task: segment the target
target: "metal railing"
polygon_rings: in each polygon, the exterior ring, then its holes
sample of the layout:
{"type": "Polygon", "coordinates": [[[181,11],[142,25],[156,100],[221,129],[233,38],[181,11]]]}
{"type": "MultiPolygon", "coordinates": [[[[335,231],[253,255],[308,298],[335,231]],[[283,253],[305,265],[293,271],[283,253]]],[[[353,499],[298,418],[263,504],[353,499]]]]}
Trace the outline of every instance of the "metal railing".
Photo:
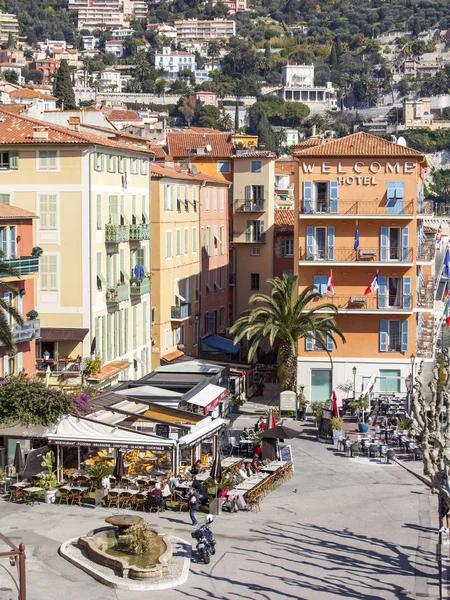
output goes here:
{"type": "Polygon", "coordinates": [[[140,280],[130,282],[130,296],[139,296],[146,293],[150,293],[150,279],[147,277],[145,277],[140,280]]]}
{"type": "Polygon", "coordinates": [[[233,236],[232,239],[233,243],[266,243],[266,234],[264,233],[257,234],[253,232],[244,231],[246,232],[233,232],[233,236]]]}
{"type": "Polygon", "coordinates": [[[397,298],[388,294],[380,298],[377,294],[369,295],[365,296],[363,290],[360,295],[337,295],[333,296],[329,295],[313,301],[307,305],[307,309],[319,307],[326,304],[333,304],[337,309],[350,310],[379,310],[396,312],[400,310],[412,310],[412,296],[409,294],[405,294],[397,298]]]}
{"type": "Polygon", "coordinates": [[[10,548],[10,550],[0,552],[0,558],[9,558],[11,566],[16,566],[18,574],[18,582],[12,577],[17,590],[17,600],[26,600],[26,574],[25,559],[26,561],[25,547],[25,543],[20,543],[18,547],[7,537],[0,533],[0,539],[4,544],[10,548]]]}
{"type": "Polygon", "coordinates": [[[234,204],[236,212],[265,212],[265,198],[260,199],[235,199],[234,204]]]}
{"type": "Polygon", "coordinates": [[[128,242],[130,238],[129,235],[129,225],[123,225],[105,224],[105,243],[119,243],[128,242]]]}
{"type": "Polygon", "coordinates": [[[355,250],[352,248],[342,248],[328,247],[322,248],[306,247],[299,247],[299,261],[312,261],[357,262],[363,263],[372,262],[413,262],[413,248],[400,248],[395,247],[379,249],[380,248],[359,248],[355,250]]]}
{"type": "Polygon", "coordinates": [[[185,303],[179,306],[172,306],[171,309],[171,319],[175,320],[179,320],[188,318],[191,314],[191,304],[189,303],[185,303]]]}
{"type": "MultiPolygon", "coordinates": [[[[17,324],[11,324],[10,326],[14,343],[19,343],[31,340],[40,338],[40,319],[31,319],[33,320],[25,321],[23,325],[17,324]]],[[[0,346],[4,345],[0,341],[0,346]]]]}
{"type": "Polygon", "coordinates": [[[117,303],[125,301],[129,299],[130,294],[130,290],[128,284],[124,284],[108,288],[106,291],[106,302],[117,303]]]}
{"type": "Polygon", "coordinates": [[[12,276],[1,271],[3,264],[7,265],[16,271],[18,275],[22,276],[28,274],[34,273],[38,273],[39,269],[39,257],[25,256],[20,258],[2,259],[0,261],[0,277],[7,277],[12,276]]]}
{"type": "MultiPolygon", "coordinates": [[[[330,201],[326,200],[317,202],[303,199],[301,202],[300,211],[303,214],[343,214],[366,215],[383,215],[387,214],[398,215],[413,215],[415,206],[414,200],[398,200],[394,202],[387,201],[386,199],[366,200],[346,200],[330,201]]],[[[423,201],[417,204],[416,209],[417,214],[433,214],[433,209],[432,202],[428,201],[423,201]]]]}
{"type": "Polygon", "coordinates": [[[131,224],[129,227],[129,241],[135,241],[150,240],[150,224],[131,224]]]}

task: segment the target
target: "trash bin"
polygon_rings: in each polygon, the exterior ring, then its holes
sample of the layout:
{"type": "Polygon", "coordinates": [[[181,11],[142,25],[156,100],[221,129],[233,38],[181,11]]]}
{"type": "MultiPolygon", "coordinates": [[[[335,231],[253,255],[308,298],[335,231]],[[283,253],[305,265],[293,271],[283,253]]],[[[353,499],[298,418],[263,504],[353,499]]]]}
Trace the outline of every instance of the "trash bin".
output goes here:
{"type": "Polygon", "coordinates": [[[214,499],[210,501],[209,511],[210,513],[211,514],[216,516],[221,514],[222,512],[223,499],[221,498],[214,498],[214,499]]]}

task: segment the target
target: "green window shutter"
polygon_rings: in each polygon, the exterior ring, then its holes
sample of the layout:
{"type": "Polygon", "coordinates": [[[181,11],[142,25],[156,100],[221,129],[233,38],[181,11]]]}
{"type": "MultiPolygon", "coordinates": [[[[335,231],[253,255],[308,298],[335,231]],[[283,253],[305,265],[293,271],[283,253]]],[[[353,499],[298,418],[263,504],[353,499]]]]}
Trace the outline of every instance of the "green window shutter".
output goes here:
{"type": "Polygon", "coordinates": [[[100,328],[100,317],[96,317],[95,320],[95,335],[96,353],[101,354],[101,349],[100,328]]]}
{"type": "Polygon", "coordinates": [[[109,220],[111,224],[118,225],[119,223],[119,215],[118,196],[110,196],[109,199],[109,220]]]}
{"type": "Polygon", "coordinates": [[[103,228],[102,227],[102,195],[98,193],[97,197],[96,208],[96,226],[98,230],[103,228]]]}
{"type": "Polygon", "coordinates": [[[18,170],[19,166],[19,155],[18,151],[10,151],[9,154],[9,165],[10,169],[18,170]]]}
{"type": "Polygon", "coordinates": [[[136,250],[136,264],[140,264],[144,267],[144,271],[146,269],[145,258],[145,250],[144,248],[140,248],[136,250]]]}
{"type": "Polygon", "coordinates": [[[178,257],[181,253],[181,230],[177,229],[176,234],[176,254],[178,257]]]}
{"type": "Polygon", "coordinates": [[[143,336],[143,344],[147,343],[148,336],[147,335],[147,302],[143,302],[143,324],[142,328],[143,336]]]}
{"type": "Polygon", "coordinates": [[[112,360],[113,356],[113,314],[108,312],[107,319],[107,358],[108,360],[112,360]]]}
{"type": "Polygon", "coordinates": [[[146,195],[142,195],[142,221],[146,223],[149,223],[149,219],[147,209],[147,197],[146,195]]]}
{"type": "Polygon", "coordinates": [[[171,231],[167,231],[166,234],[166,258],[172,258],[172,233],[171,231]]]}
{"type": "Polygon", "coordinates": [[[133,349],[137,349],[137,306],[133,306],[132,309],[132,317],[133,337],[133,349]]]}
{"type": "Polygon", "coordinates": [[[123,309],[119,311],[119,355],[123,355],[124,353],[123,326],[123,309]]]}
{"type": "Polygon", "coordinates": [[[128,308],[125,309],[124,320],[124,354],[128,352],[128,308]]]}
{"type": "Polygon", "coordinates": [[[137,200],[136,195],[133,195],[132,198],[132,215],[133,223],[139,223],[139,221],[137,213],[137,200]]]}
{"type": "Polygon", "coordinates": [[[100,155],[100,171],[104,171],[104,164],[105,166],[104,159],[105,161],[105,156],[102,152],[100,155]]]}
{"type": "Polygon", "coordinates": [[[185,228],[184,233],[184,254],[188,254],[189,253],[188,238],[188,230],[189,229],[185,228]]]}
{"type": "Polygon", "coordinates": [[[120,198],[120,211],[121,223],[126,223],[128,222],[125,215],[125,202],[124,195],[121,195],[120,198]]]}
{"type": "Polygon", "coordinates": [[[118,171],[119,173],[123,173],[124,171],[124,157],[120,156],[118,158],[118,171]]]}
{"type": "Polygon", "coordinates": [[[117,163],[118,157],[114,156],[113,156],[113,162],[112,169],[114,173],[117,173],[117,163]]]}
{"type": "MultiPolygon", "coordinates": [[[[106,285],[107,283],[105,279],[102,274],[102,254],[101,252],[97,252],[96,258],[97,268],[96,274],[98,279],[99,279],[100,284],[106,285]]],[[[98,286],[101,288],[101,285],[98,286]]]]}
{"type": "Polygon", "coordinates": [[[10,194],[0,194],[0,203],[6,204],[10,204],[10,194]]]}

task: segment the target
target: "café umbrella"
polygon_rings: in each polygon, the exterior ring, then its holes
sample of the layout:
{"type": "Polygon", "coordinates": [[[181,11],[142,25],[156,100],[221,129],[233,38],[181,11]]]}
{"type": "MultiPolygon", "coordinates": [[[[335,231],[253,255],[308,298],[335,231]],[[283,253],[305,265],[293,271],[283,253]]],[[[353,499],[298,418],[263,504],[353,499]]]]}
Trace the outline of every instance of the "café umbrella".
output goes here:
{"type": "Polygon", "coordinates": [[[222,478],[222,468],[221,464],[220,453],[216,453],[210,472],[210,477],[215,481],[216,485],[216,491],[215,495],[217,499],[218,491],[218,485],[220,481],[222,478]]]}
{"type": "MultiPolygon", "coordinates": [[[[117,451],[113,475],[116,480],[118,489],[119,498],[120,498],[120,483],[125,474],[125,469],[122,451],[117,451]]],[[[119,508],[120,499],[118,505],[119,508]]]]}
{"type": "Polygon", "coordinates": [[[17,481],[18,479],[19,473],[22,473],[24,469],[24,461],[21,448],[20,442],[16,442],[16,445],[14,459],[13,463],[16,473],[17,481]]]}
{"type": "MultiPolygon", "coordinates": [[[[276,444],[277,444],[276,439],[263,439],[262,450],[262,459],[271,461],[276,460],[277,455],[276,444]]],[[[264,432],[272,429],[276,426],[276,422],[272,410],[269,410],[265,428],[264,432]]]]}
{"type": "Polygon", "coordinates": [[[272,410],[269,410],[265,428],[266,431],[276,426],[276,423],[274,415],[272,410]]]}
{"type": "Polygon", "coordinates": [[[332,407],[331,405],[332,411],[332,417],[339,417],[339,413],[337,403],[337,399],[335,391],[333,391],[332,398],[332,407]]]}
{"type": "Polygon", "coordinates": [[[283,425],[276,425],[276,426],[267,431],[262,432],[261,437],[263,439],[277,439],[281,440],[286,439],[290,439],[298,436],[298,432],[290,428],[283,425]]]}

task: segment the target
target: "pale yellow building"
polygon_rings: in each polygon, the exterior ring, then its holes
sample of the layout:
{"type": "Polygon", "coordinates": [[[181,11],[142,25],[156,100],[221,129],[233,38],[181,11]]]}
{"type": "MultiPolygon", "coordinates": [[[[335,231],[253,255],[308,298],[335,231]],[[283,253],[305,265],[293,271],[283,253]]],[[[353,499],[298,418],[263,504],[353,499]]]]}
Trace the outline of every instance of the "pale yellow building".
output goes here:
{"type": "Polygon", "coordinates": [[[273,276],[274,242],[275,155],[267,151],[240,151],[232,157],[234,166],[233,174],[233,229],[230,239],[232,243],[232,251],[230,255],[230,273],[234,276],[229,280],[234,282],[233,314],[234,318],[249,307],[249,299],[255,292],[270,293],[270,287],[266,280],[273,276]]]}
{"type": "Polygon", "coordinates": [[[100,356],[102,363],[100,374],[85,373],[87,382],[100,386],[113,382],[119,377],[138,378],[150,370],[151,323],[150,272],[150,161],[153,155],[145,145],[126,144],[103,137],[78,132],[76,122],[70,129],[0,110],[0,200],[36,213],[40,217],[35,223],[35,244],[44,250],[40,260],[40,273],[36,288],[36,306],[41,324],[41,339],[37,346],[36,357],[47,358],[55,380],[66,379],[78,384],[89,357],[100,356]]]}
{"type": "Polygon", "coordinates": [[[403,105],[403,117],[405,128],[427,128],[431,126],[433,122],[430,105],[430,98],[422,98],[418,100],[404,100],[403,105]]]}

